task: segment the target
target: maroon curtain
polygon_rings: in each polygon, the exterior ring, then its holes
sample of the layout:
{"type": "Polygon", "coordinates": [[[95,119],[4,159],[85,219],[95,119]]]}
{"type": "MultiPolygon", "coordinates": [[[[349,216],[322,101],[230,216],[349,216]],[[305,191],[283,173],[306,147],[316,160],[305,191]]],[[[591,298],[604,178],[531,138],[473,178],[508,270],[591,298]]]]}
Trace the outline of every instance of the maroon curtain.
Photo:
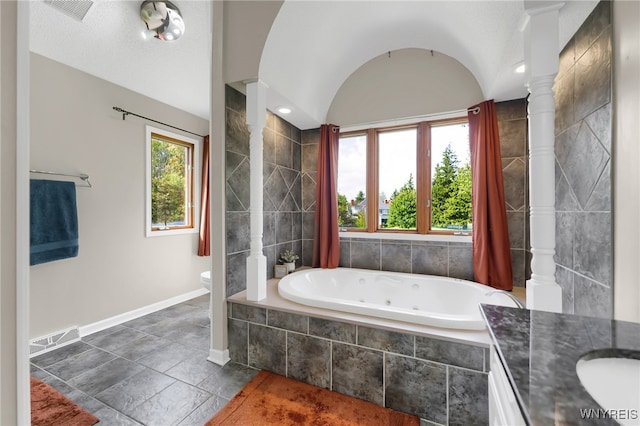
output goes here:
{"type": "Polygon", "coordinates": [[[210,212],[209,179],[209,136],[204,136],[203,147],[202,172],[201,194],[200,205],[201,209],[200,216],[200,231],[198,252],[198,256],[210,256],[210,212]]]}
{"type": "Polygon", "coordinates": [[[475,281],[503,290],[513,290],[512,270],[502,171],[502,165],[497,118],[494,100],[489,100],[470,108],[468,112],[471,155],[472,187],[472,216],[473,230],[472,244],[474,275],[475,281]]]}
{"type": "Polygon", "coordinates": [[[316,187],[316,204],[314,224],[314,235],[312,267],[335,268],[339,265],[340,249],[338,226],[337,185],[339,127],[330,124],[326,124],[321,126],[318,156],[316,187]]]}

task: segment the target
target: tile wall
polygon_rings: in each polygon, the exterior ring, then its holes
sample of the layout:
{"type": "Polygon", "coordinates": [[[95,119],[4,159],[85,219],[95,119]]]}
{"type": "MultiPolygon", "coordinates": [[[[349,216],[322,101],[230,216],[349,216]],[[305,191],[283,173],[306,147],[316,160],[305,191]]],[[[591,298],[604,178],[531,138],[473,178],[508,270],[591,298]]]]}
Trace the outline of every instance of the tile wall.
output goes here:
{"type": "MultiPolygon", "coordinates": [[[[263,252],[267,258],[267,278],[273,278],[273,266],[282,251],[289,249],[302,254],[302,223],[301,136],[300,130],[268,111],[266,126],[263,131],[264,156],[263,167],[264,188],[263,197],[263,252]]],[[[246,106],[245,95],[228,86],[226,90],[226,237],[227,259],[227,294],[231,295],[246,289],[246,259],[249,255],[250,241],[250,179],[249,140],[250,136],[246,122],[246,106]]],[[[302,258],[296,264],[301,267],[302,258]]]]}
{"type": "Polygon", "coordinates": [[[488,424],[488,348],[409,334],[384,330],[234,303],[230,303],[228,327],[230,357],[233,361],[256,368],[263,369],[301,381],[414,415],[434,424],[453,425],[488,424]]]}
{"type": "Polygon", "coordinates": [[[612,93],[611,70],[612,49],[611,44],[611,2],[601,1],[560,54],[560,67],[554,86],[556,104],[555,141],[556,173],[556,280],[563,288],[563,312],[602,317],[612,317],[612,271],[611,160],[612,124],[611,97],[612,93]]]}

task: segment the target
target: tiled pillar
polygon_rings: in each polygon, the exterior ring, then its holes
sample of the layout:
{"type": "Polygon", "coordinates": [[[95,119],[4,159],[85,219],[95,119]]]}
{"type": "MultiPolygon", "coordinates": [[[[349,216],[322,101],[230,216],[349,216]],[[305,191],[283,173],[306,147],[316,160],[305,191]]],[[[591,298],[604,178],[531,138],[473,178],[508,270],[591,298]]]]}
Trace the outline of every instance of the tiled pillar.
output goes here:
{"type": "Polygon", "coordinates": [[[266,297],[266,268],[267,260],[263,253],[263,138],[262,133],[266,123],[266,85],[259,80],[247,84],[247,123],[250,133],[250,254],[246,261],[247,275],[247,299],[251,301],[260,301],[266,297]]]}
{"type": "Polygon", "coordinates": [[[525,59],[527,78],[527,85],[530,93],[528,109],[529,124],[530,222],[530,232],[532,259],[531,265],[532,273],[531,279],[527,283],[527,308],[558,312],[562,312],[562,290],[555,280],[555,189],[554,128],[555,109],[553,89],[554,79],[558,71],[558,24],[559,10],[565,3],[555,3],[548,6],[526,10],[528,17],[525,26],[525,59]]]}

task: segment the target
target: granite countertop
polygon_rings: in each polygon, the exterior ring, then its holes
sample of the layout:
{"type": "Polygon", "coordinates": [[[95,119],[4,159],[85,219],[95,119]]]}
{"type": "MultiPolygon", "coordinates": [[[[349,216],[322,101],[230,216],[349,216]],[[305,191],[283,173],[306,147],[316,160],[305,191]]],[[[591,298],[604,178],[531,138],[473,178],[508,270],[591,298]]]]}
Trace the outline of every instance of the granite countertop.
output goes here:
{"type": "Polygon", "coordinates": [[[576,362],[589,351],[606,349],[615,353],[618,349],[640,350],[640,324],[613,320],[489,305],[480,305],[494,343],[526,422],[531,425],[615,425],[619,423],[610,419],[583,420],[580,409],[601,409],[582,386],[576,372],[576,362]]]}

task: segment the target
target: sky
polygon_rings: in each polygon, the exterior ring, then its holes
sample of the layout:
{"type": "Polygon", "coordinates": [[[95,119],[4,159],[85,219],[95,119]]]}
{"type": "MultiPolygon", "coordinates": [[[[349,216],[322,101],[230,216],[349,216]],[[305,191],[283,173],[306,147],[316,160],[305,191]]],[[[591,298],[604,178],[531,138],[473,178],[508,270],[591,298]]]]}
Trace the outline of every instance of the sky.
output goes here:
{"type": "MultiPolygon", "coordinates": [[[[407,129],[390,132],[380,133],[379,144],[379,159],[380,190],[389,198],[395,189],[399,190],[408,180],[411,173],[415,186],[416,172],[416,144],[415,129],[407,129]]],[[[341,139],[338,164],[338,193],[346,195],[347,200],[355,199],[357,193],[361,190],[366,193],[366,140],[365,135],[341,139]]],[[[468,126],[456,125],[454,126],[441,126],[432,128],[432,177],[435,172],[435,165],[442,160],[442,153],[449,142],[456,151],[460,166],[469,163],[468,126]]]]}

